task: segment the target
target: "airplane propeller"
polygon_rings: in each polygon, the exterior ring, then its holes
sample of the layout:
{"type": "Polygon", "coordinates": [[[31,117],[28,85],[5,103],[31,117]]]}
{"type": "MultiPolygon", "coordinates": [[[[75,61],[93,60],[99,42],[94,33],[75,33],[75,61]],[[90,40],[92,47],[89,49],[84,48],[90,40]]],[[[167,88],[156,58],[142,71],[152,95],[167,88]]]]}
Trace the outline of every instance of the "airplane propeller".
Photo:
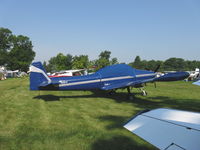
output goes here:
{"type": "MultiPolygon", "coordinates": [[[[156,73],[159,69],[161,65],[159,64],[154,71],[156,73]]],[[[157,87],[156,82],[152,82],[154,83],[154,87],[156,88],[157,87]]]]}
{"type": "MultiPolygon", "coordinates": [[[[159,69],[161,65],[159,64],[154,71],[155,72],[157,72],[159,69]]],[[[151,71],[150,70],[150,69],[146,67],[145,70],[151,71]]]]}
{"type": "MultiPolygon", "coordinates": [[[[160,63],[155,69],[154,72],[156,73],[159,69],[161,65],[160,63]]],[[[156,82],[152,82],[154,83],[154,87],[156,88],[157,87],[156,82]]],[[[149,71],[151,69],[148,68],[144,68],[149,71]]],[[[146,84],[145,85],[146,87],[146,84]]]]}
{"type": "Polygon", "coordinates": [[[159,64],[154,71],[155,72],[157,72],[159,69],[161,65],[159,64]]]}

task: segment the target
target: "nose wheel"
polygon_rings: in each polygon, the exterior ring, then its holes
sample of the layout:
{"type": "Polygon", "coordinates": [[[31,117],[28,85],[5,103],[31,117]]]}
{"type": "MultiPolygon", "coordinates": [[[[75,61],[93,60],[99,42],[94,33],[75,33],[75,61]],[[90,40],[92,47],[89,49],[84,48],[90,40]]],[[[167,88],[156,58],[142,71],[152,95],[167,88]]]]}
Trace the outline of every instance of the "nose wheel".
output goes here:
{"type": "MultiPolygon", "coordinates": [[[[128,94],[128,98],[129,100],[133,100],[134,98],[134,96],[131,92],[130,87],[127,87],[128,94]]],[[[147,96],[149,94],[143,89],[145,88],[140,88],[140,89],[142,96],[147,96]]]]}
{"type": "Polygon", "coordinates": [[[113,95],[117,93],[116,92],[115,90],[111,90],[109,93],[109,95],[113,95]]]}
{"type": "Polygon", "coordinates": [[[143,96],[147,96],[147,92],[142,88],[140,88],[141,91],[143,96]]]}

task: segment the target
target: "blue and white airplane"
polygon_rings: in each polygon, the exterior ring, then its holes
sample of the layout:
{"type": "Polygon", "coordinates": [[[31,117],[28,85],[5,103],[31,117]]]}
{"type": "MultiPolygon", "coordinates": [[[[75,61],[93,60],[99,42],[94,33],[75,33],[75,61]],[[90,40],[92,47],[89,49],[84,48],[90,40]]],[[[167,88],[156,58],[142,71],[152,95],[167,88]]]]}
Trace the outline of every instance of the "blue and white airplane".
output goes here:
{"type": "MultiPolygon", "coordinates": [[[[66,77],[62,77],[50,78],[48,77],[46,72],[41,63],[42,62],[35,62],[31,64],[30,69],[30,90],[103,90],[113,92],[117,89],[123,88],[127,88],[130,98],[132,97],[130,91],[130,87],[141,88],[143,87],[145,83],[151,82],[164,81],[173,81],[182,80],[188,77],[189,73],[185,72],[181,72],[169,73],[158,77],[156,72],[144,70],[141,70],[135,69],[125,64],[119,64],[108,66],[99,70],[93,74],[89,75],[80,76],[66,77]]],[[[143,95],[147,95],[146,91],[142,90],[143,95]]]]}

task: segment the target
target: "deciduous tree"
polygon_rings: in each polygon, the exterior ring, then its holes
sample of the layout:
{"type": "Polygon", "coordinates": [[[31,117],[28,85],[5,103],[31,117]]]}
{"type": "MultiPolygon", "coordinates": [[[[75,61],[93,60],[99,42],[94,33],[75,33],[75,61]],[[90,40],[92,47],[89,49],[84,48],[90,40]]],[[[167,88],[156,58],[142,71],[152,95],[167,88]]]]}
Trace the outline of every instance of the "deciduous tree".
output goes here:
{"type": "Polygon", "coordinates": [[[9,58],[7,62],[7,67],[12,70],[18,70],[16,69],[23,71],[28,71],[29,67],[29,66],[33,60],[35,56],[35,52],[33,51],[33,47],[32,43],[28,37],[21,35],[17,36],[13,36],[13,47],[8,54],[8,58],[9,58]]]}
{"type": "Polygon", "coordinates": [[[89,62],[88,55],[81,55],[79,56],[75,56],[73,57],[72,68],[75,69],[81,69],[88,68],[89,62]]]}

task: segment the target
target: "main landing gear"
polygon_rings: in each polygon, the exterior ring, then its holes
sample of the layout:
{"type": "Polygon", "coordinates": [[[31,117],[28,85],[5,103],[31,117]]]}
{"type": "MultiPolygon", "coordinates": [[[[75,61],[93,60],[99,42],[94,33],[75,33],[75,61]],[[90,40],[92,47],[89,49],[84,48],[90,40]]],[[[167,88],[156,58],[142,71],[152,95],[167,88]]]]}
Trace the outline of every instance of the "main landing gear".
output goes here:
{"type": "MultiPolygon", "coordinates": [[[[134,99],[134,95],[135,94],[131,93],[131,87],[126,87],[127,89],[128,94],[127,99],[132,100],[134,99]]],[[[140,87],[141,95],[146,96],[147,96],[147,92],[145,91],[143,87],[140,87]]],[[[107,93],[110,95],[114,95],[116,92],[116,90],[112,90],[107,93]]]]}
{"type": "Polygon", "coordinates": [[[116,90],[111,90],[110,92],[109,90],[109,95],[113,95],[116,94],[116,90]]]}
{"type": "Polygon", "coordinates": [[[128,94],[128,98],[129,100],[133,100],[134,98],[134,96],[131,92],[130,87],[127,87],[128,94]]]}

